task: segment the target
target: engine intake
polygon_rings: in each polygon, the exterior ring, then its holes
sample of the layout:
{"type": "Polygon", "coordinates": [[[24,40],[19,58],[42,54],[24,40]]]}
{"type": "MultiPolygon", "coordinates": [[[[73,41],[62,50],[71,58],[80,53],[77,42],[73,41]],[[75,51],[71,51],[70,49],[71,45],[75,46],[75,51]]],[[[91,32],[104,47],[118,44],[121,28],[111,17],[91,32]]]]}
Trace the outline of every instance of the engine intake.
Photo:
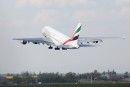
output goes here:
{"type": "Polygon", "coordinates": [[[93,41],[93,43],[98,43],[98,41],[93,41]]]}
{"type": "Polygon", "coordinates": [[[27,44],[27,41],[22,41],[20,42],[24,45],[27,44]]]}
{"type": "Polygon", "coordinates": [[[33,42],[33,44],[40,44],[37,42],[33,42]]]}

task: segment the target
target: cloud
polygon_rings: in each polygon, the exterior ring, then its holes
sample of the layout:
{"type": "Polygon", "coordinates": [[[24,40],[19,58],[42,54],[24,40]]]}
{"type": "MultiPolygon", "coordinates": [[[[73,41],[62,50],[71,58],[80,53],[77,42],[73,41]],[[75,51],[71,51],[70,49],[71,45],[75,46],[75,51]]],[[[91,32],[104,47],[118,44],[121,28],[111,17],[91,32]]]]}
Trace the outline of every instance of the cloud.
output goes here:
{"type": "Polygon", "coordinates": [[[78,6],[88,4],[89,0],[54,0],[54,3],[60,7],[68,7],[69,5],[69,7],[73,6],[77,6],[78,8],[78,6]]]}
{"type": "Polygon", "coordinates": [[[130,5],[130,0],[115,0],[115,3],[118,5],[130,5]]]}
{"type": "Polygon", "coordinates": [[[51,5],[51,2],[48,0],[16,0],[16,3],[17,7],[31,7],[32,6],[37,7],[41,7],[43,4],[43,6],[47,6],[51,5]]]}
{"type": "Polygon", "coordinates": [[[71,21],[75,22],[73,21],[78,22],[85,22],[97,20],[98,17],[99,19],[98,15],[99,17],[99,13],[93,9],[94,10],[85,10],[81,9],[83,10],[78,9],[80,10],[65,11],[53,9],[43,9],[42,11],[38,12],[35,16],[34,21],[38,23],[50,23],[54,24],[59,23],[62,21],[67,22],[67,21],[71,22],[71,21]]]}
{"type": "Polygon", "coordinates": [[[26,7],[30,6],[39,7],[52,7],[50,6],[54,7],[52,6],[62,7],[75,6],[86,4],[91,0],[16,0],[16,5],[19,7],[26,7]]]}
{"type": "Polygon", "coordinates": [[[120,3],[128,4],[130,1],[128,0],[119,0],[111,1],[112,4],[113,2],[116,6],[118,3],[119,7],[118,5],[117,7],[111,9],[108,4],[108,7],[103,7],[102,8],[97,6],[99,2],[98,2],[94,0],[17,0],[17,5],[18,5],[23,8],[34,7],[40,7],[40,9],[34,13],[33,22],[31,23],[35,24],[35,23],[39,25],[45,24],[50,25],[56,25],[62,21],[67,22],[65,23],[78,22],[84,22],[84,23],[92,21],[103,20],[108,20],[125,19],[130,18],[129,16],[130,14],[130,10],[129,12],[130,7],[128,6],[120,6],[119,4],[120,3]],[[64,10],[62,9],[58,9],[59,7],[61,8],[65,8],[64,10]],[[87,6],[89,7],[84,7],[87,6]],[[116,3],[114,3],[115,1],[116,3]],[[108,9],[106,8],[110,8],[108,9]]]}
{"type": "Polygon", "coordinates": [[[121,8],[119,12],[119,16],[126,18],[130,18],[130,7],[124,7],[122,8],[121,8]]]}
{"type": "Polygon", "coordinates": [[[85,22],[92,21],[96,20],[98,17],[97,13],[98,15],[97,11],[93,10],[78,10],[74,12],[73,17],[74,20],[85,22]]]}
{"type": "Polygon", "coordinates": [[[37,21],[40,21],[45,20],[46,21],[50,19],[52,19],[56,16],[56,12],[53,10],[43,10],[39,12],[38,12],[35,17],[36,22],[37,21]]]}
{"type": "Polygon", "coordinates": [[[47,25],[58,25],[58,23],[61,23],[59,22],[64,21],[65,22],[70,20],[72,15],[71,16],[68,12],[64,11],[60,11],[55,9],[44,9],[40,11],[36,13],[36,14],[33,21],[35,21],[33,22],[40,25],[44,25],[42,24],[47,25]]]}

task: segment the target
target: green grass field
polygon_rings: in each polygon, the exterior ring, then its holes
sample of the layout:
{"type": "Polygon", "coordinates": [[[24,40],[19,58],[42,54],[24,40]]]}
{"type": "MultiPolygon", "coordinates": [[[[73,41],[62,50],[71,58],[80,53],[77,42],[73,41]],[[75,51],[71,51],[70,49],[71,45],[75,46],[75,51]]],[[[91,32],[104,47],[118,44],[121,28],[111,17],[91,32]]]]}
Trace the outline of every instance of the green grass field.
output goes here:
{"type": "Polygon", "coordinates": [[[0,87],[130,87],[130,83],[124,83],[120,84],[122,83],[118,84],[114,84],[108,83],[110,84],[52,84],[38,85],[1,85],[0,87]]]}

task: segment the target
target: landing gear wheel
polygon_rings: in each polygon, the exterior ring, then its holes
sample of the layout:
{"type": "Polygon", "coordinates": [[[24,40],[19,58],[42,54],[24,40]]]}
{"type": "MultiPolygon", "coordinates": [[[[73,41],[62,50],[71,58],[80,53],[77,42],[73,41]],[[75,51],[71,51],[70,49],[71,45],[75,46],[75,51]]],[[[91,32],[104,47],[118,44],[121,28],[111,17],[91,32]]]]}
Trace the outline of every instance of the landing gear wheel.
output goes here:
{"type": "Polygon", "coordinates": [[[49,48],[48,46],[48,49],[52,49],[54,48],[50,46],[49,48]]]}
{"type": "Polygon", "coordinates": [[[62,48],[62,50],[68,50],[66,48],[62,48]]]}
{"type": "Polygon", "coordinates": [[[56,49],[55,47],[55,50],[59,50],[61,49],[57,47],[56,49]]]}

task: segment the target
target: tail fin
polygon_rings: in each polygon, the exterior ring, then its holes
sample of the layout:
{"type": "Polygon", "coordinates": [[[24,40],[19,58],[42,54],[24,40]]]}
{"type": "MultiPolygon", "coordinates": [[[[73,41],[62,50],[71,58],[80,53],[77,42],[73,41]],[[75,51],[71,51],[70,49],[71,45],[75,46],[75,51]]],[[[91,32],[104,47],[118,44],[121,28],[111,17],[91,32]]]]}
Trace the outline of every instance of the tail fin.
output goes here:
{"type": "Polygon", "coordinates": [[[78,40],[81,29],[82,25],[83,24],[79,23],[72,37],[71,38],[72,41],[77,40],[78,40]]]}
{"type": "Polygon", "coordinates": [[[63,43],[64,45],[69,42],[75,42],[77,45],[78,39],[80,32],[82,26],[81,23],[79,23],[74,33],[71,38],[67,40],[63,43]]]}

